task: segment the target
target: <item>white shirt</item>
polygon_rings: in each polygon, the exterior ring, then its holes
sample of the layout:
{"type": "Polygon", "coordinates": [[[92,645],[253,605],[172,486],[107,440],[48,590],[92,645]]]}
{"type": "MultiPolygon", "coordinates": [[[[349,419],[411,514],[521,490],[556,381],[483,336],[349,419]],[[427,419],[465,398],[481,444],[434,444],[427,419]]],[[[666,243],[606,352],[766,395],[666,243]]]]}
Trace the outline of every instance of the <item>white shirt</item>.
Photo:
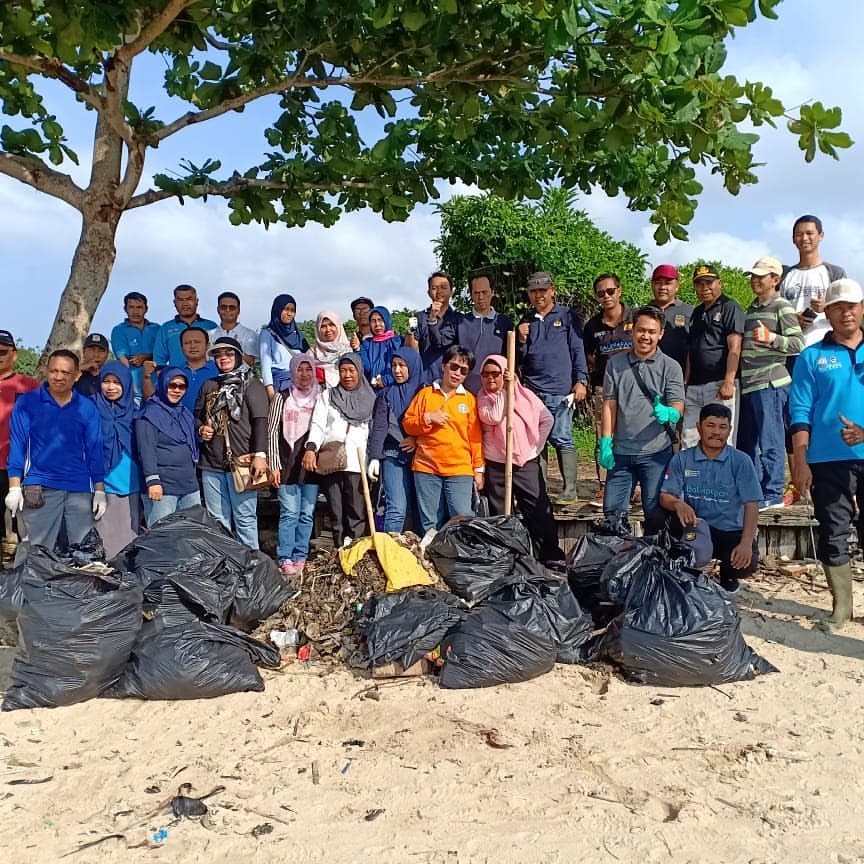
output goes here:
{"type": "MultiPolygon", "coordinates": [[[[781,295],[793,305],[798,314],[809,308],[811,299],[824,299],[830,280],[828,271],[823,263],[814,267],[804,268],[793,267],[786,273],[781,286],[781,295]]],[[[831,328],[824,313],[818,313],[811,323],[803,331],[805,347],[819,342],[831,328]]]]}
{"type": "Polygon", "coordinates": [[[211,346],[219,337],[228,337],[236,339],[239,343],[244,354],[258,358],[259,354],[259,341],[257,332],[239,323],[231,330],[226,330],[219,326],[210,331],[210,338],[211,346]]]}

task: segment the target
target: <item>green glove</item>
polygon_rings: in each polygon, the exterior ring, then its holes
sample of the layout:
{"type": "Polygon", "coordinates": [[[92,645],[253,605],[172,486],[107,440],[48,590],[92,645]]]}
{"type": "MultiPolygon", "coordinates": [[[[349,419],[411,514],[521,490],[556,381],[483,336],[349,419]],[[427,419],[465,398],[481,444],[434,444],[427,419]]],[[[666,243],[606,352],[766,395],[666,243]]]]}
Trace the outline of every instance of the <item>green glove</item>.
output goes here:
{"type": "Polygon", "coordinates": [[[659,423],[664,424],[670,423],[677,424],[681,417],[680,412],[675,407],[666,405],[662,403],[660,395],[656,394],[654,400],[653,416],[659,423]]]}
{"type": "Polygon", "coordinates": [[[615,467],[615,463],[612,446],[613,439],[612,436],[605,436],[600,438],[599,455],[598,461],[601,467],[607,470],[611,470],[615,467]]]}

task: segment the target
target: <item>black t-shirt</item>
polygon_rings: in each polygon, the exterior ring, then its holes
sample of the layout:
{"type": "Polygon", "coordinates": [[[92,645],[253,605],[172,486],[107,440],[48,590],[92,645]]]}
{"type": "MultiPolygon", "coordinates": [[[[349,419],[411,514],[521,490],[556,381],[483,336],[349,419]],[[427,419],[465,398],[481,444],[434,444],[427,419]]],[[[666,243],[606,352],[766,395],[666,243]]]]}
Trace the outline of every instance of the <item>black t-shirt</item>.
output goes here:
{"type": "Polygon", "coordinates": [[[629,350],[632,346],[633,310],[622,303],[623,312],[622,319],[614,328],[602,320],[602,311],[591,317],[585,324],[583,330],[583,342],[586,355],[593,355],[593,361],[589,374],[589,383],[591,387],[602,387],[606,365],[608,358],[619,352],[629,350]]]}
{"type": "Polygon", "coordinates": [[[702,303],[694,309],[691,320],[690,341],[690,372],[689,385],[699,385],[721,381],[725,377],[728,353],[727,336],[734,333],[743,334],[744,326],[744,312],[734,299],[722,294],[707,310],[702,303]]]}
{"type": "MultiPolygon", "coordinates": [[[[665,318],[664,334],[659,343],[659,348],[668,356],[676,360],[684,371],[689,350],[690,340],[691,317],[694,310],[692,306],[677,300],[662,310],[665,318]]],[[[660,309],[653,301],[650,305],[660,309]]]]}

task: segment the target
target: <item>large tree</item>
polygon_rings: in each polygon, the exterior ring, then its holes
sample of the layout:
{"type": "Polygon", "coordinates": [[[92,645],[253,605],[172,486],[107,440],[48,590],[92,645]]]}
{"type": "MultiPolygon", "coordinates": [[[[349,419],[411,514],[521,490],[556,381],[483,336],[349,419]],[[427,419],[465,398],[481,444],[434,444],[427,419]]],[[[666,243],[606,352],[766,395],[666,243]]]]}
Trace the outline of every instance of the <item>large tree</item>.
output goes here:
{"type": "Polygon", "coordinates": [[[721,75],[727,38],[761,14],[773,18],[777,0],[513,0],[8,0],[0,5],[0,105],[10,121],[0,129],[0,171],[68,204],[81,215],[81,235],[47,346],[79,346],[107,285],[115,257],[115,231],[124,212],[170,198],[227,197],[231,223],[333,224],[344,211],[370,207],[388,220],[404,220],[415,205],[436,197],[435,180],[464,181],[504,197],[539,197],[545,184],[625,194],[631,207],[651,212],[658,241],[684,236],[701,190],[693,168],[701,164],[720,174],[730,193],[755,180],[752,148],[758,136],[743,129],[785,118],[809,160],[818,148],[831,155],[851,142],[838,128],[841,113],[815,103],[790,116],[768,87],[721,75]],[[269,97],[273,122],[261,131],[268,147],[257,165],[221,167],[214,133],[213,153],[190,154],[171,175],[156,175],[142,187],[148,150],[189,128],[269,97]],[[58,81],[92,118],[94,129],[89,182],[79,186],[62,167],[77,158],[45,97],[45,79],[58,81]],[[132,68],[149,51],[164,64],[164,106],[158,113],[133,86],[132,68]],[[376,112],[384,122],[357,121],[376,112]]]}

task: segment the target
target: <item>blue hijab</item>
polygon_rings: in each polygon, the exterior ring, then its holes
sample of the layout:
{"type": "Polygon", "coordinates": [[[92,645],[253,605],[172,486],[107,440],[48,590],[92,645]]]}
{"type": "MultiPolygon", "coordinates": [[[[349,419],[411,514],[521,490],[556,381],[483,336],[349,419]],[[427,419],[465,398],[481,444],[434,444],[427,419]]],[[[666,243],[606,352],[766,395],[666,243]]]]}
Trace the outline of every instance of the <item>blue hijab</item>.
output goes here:
{"type": "Polygon", "coordinates": [[[276,296],[272,304],[268,328],[275,338],[287,348],[299,351],[307,351],[309,346],[294,319],[290,324],[286,324],[282,321],[280,316],[286,305],[291,304],[296,307],[296,302],[293,296],[286,294],[281,294],[276,296]]]}
{"type": "Polygon", "coordinates": [[[99,375],[99,388],[93,397],[101,418],[104,455],[106,471],[112,470],[121,460],[124,451],[130,456],[134,455],[133,432],[133,422],[135,415],[135,409],[131,373],[128,367],[119,361],[115,360],[106,363],[101,369],[99,375]],[[122,387],[122,394],[116,401],[107,400],[101,390],[102,383],[107,375],[116,376],[122,387]]]}
{"type": "Polygon", "coordinates": [[[161,370],[158,375],[155,394],[144,403],[142,417],[171,440],[177,443],[185,443],[191,450],[193,462],[197,462],[199,454],[196,426],[192,413],[179,401],[175,406],[169,401],[167,393],[169,382],[178,377],[183,378],[189,385],[189,378],[183,370],[177,367],[168,367],[161,370]]]}
{"type": "Polygon", "coordinates": [[[406,346],[402,346],[393,352],[392,357],[397,357],[403,360],[409,369],[409,376],[407,381],[401,384],[391,384],[386,390],[386,397],[390,408],[396,420],[400,424],[406,409],[422,385],[423,370],[421,357],[417,350],[406,346]]]}

